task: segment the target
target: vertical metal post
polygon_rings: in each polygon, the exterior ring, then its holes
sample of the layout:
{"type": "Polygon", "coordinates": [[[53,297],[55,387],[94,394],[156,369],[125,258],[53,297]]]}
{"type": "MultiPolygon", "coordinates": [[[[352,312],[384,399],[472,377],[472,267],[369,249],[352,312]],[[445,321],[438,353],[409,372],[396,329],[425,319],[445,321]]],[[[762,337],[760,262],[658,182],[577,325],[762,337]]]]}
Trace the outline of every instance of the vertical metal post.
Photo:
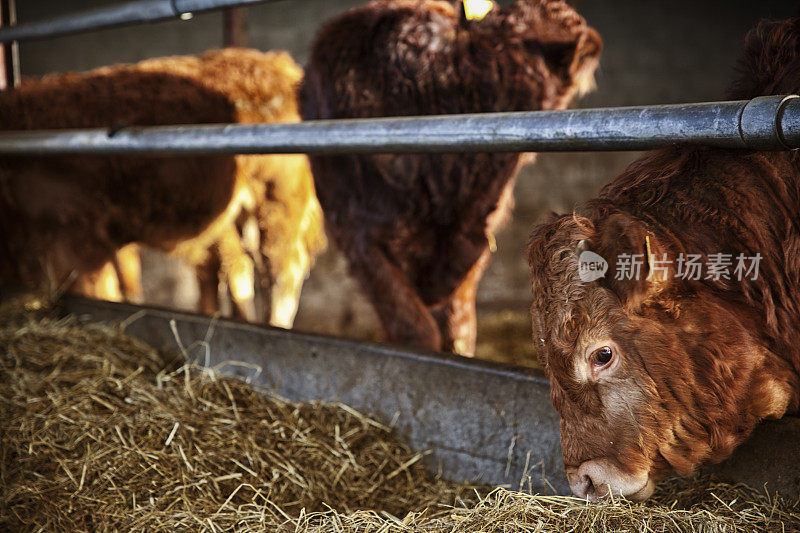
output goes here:
{"type": "MultiPolygon", "coordinates": [[[[7,43],[0,43],[0,90],[4,90],[18,86],[20,78],[18,43],[15,41],[7,43]]],[[[15,0],[0,0],[0,27],[5,26],[12,26],[16,24],[16,15],[15,0]]]]}
{"type": "MultiPolygon", "coordinates": [[[[6,63],[7,50],[7,45],[4,43],[0,43],[0,91],[6,90],[9,85],[7,72],[8,70],[6,63]]],[[[0,28],[6,24],[6,18],[4,13],[7,0],[0,0],[0,28]]]]}
{"type": "Polygon", "coordinates": [[[234,7],[232,8],[226,8],[223,13],[224,35],[224,46],[229,47],[233,46],[238,47],[244,47],[248,45],[248,32],[247,7],[234,7]]]}

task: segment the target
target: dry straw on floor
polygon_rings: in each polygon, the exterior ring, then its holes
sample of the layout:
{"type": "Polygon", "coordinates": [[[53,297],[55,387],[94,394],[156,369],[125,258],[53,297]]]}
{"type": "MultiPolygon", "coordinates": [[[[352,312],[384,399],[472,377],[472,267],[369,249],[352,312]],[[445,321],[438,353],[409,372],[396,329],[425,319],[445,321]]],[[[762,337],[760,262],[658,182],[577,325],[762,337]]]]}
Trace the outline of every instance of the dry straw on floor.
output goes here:
{"type": "Polygon", "coordinates": [[[52,318],[41,300],[28,297],[0,304],[0,487],[0,530],[91,531],[115,530],[300,531],[673,531],[800,531],[800,507],[746,489],[704,480],[666,483],[648,505],[611,502],[591,506],[573,498],[534,496],[499,489],[478,501],[481,489],[440,481],[423,469],[421,455],[396,440],[388,428],[342,405],[298,404],[277,399],[246,384],[183,365],[130,338],[117,329],[52,318]]]}

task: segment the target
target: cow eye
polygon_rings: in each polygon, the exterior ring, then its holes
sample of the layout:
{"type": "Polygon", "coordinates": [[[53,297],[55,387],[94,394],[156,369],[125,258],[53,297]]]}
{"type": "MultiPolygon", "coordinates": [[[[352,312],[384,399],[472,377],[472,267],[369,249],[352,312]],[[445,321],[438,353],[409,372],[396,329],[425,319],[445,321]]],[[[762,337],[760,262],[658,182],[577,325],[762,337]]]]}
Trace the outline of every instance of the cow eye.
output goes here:
{"type": "Polygon", "coordinates": [[[607,346],[603,346],[605,347],[600,348],[594,352],[594,358],[597,365],[603,366],[607,364],[612,360],[613,356],[613,352],[611,348],[607,346]]]}

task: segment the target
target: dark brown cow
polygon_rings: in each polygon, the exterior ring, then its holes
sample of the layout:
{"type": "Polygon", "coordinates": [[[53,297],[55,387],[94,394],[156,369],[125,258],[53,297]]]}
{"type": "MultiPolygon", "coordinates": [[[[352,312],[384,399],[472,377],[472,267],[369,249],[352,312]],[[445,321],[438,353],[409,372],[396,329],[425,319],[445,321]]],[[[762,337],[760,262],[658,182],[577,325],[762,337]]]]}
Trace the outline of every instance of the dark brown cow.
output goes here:
{"type": "MultiPolygon", "coordinates": [[[[316,38],[301,94],[301,106],[304,119],[352,118],[565,108],[577,92],[591,85],[601,46],[600,38],[571,7],[562,1],[522,0],[507,8],[494,8],[481,20],[465,20],[460,2],[421,0],[383,0],[350,11],[325,25],[316,38]]],[[[375,308],[389,340],[425,347],[472,354],[475,342],[475,291],[490,256],[489,241],[512,202],[513,182],[521,159],[519,154],[320,156],[311,158],[317,191],[330,234],[347,258],[352,275],[358,278],[375,308]]]]}
{"type": "MultiPolygon", "coordinates": [[[[556,217],[535,229],[528,248],[532,275],[534,336],[550,379],[553,404],[561,415],[561,435],[565,468],[574,494],[594,498],[613,492],[634,499],[648,498],[658,480],[668,473],[690,474],[701,463],[722,461],[748,436],[760,420],[797,412],[800,405],[800,171],[797,152],[749,152],[684,146],[655,151],[635,162],[580,213],[556,217]],[[609,261],[606,276],[591,282],[588,258],[600,262],[594,253],[609,261]],[[629,267],[638,262],[641,274],[637,277],[629,267]],[[702,268],[690,271],[689,258],[702,268]]],[[[735,99],[800,91],[800,18],[782,22],[763,23],[747,36],[740,77],[728,96],[735,99]]]]}

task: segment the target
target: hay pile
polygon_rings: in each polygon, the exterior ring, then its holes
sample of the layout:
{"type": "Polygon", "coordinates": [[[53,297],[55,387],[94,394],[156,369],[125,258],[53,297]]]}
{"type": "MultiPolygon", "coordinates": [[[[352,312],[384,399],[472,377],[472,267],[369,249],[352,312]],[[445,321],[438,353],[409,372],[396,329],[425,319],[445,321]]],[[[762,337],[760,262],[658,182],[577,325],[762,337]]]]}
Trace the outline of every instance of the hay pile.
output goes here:
{"type": "Polygon", "coordinates": [[[259,392],[248,384],[182,365],[115,329],[51,317],[40,300],[27,299],[0,305],[0,470],[0,530],[95,531],[113,530],[314,531],[707,531],[800,530],[800,507],[754,494],[749,489],[704,481],[667,483],[647,505],[612,502],[592,506],[571,498],[535,496],[499,490],[477,501],[481,489],[444,482],[424,471],[419,454],[395,440],[388,428],[341,405],[295,404],[259,392]]]}
{"type": "Polygon", "coordinates": [[[361,509],[377,509],[400,517],[413,510],[455,503],[468,488],[439,481],[424,471],[421,455],[392,439],[389,429],[343,406],[293,403],[261,394],[245,383],[167,361],[149,347],[113,329],[95,325],[79,326],[74,319],[44,318],[0,327],[0,409],[2,413],[2,495],[0,499],[0,531],[24,525],[49,530],[98,530],[108,528],[233,528],[285,521],[302,513],[334,509],[346,513],[361,509]]]}
{"type": "Polygon", "coordinates": [[[298,529],[302,531],[371,532],[375,531],[444,533],[491,532],[573,532],[577,533],[638,532],[648,533],[663,532],[800,532],[800,507],[765,497],[746,487],[717,483],[706,478],[694,480],[674,480],[661,487],[647,504],[635,504],[623,501],[589,504],[576,498],[555,496],[533,496],[497,488],[475,507],[455,509],[447,518],[432,519],[419,515],[407,516],[403,521],[384,518],[372,513],[364,512],[343,516],[331,512],[303,519],[298,529]]]}

